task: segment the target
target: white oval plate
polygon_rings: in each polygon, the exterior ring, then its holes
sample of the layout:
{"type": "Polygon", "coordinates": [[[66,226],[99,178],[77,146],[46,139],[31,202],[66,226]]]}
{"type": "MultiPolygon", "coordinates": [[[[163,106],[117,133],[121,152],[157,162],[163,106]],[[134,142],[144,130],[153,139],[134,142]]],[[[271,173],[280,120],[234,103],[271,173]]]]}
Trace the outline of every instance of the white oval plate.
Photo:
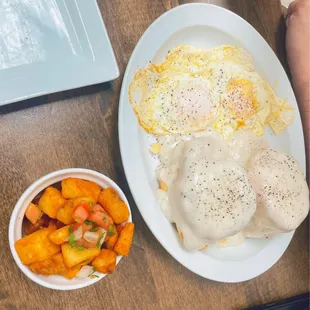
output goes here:
{"type": "Polygon", "coordinates": [[[282,256],[293,236],[293,232],[279,235],[271,240],[248,240],[238,247],[219,249],[208,249],[202,252],[188,252],[181,245],[175,229],[164,216],[155,197],[155,191],[158,186],[155,175],[156,162],[149,153],[148,149],[153,137],[145,133],[138,123],[128,98],[128,88],[137,69],[146,66],[149,61],[157,62],[163,60],[169,49],[180,44],[186,44],[206,48],[226,44],[230,44],[244,47],[253,55],[257,69],[274,88],[277,94],[296,107],[297,113],[293,124],[281,135],[275,136],[270,132],[266,133],[265,137],[272,147],[291,154],[305,171],[305,153],[302,126],[295,98],[287,76],[275,54],[266,42],[253,27],[240,17],[229,11],[220,7],[206,4],[190,4],[181,6],[169,11],[157,19],[147,30],[138,43],[129,61],[123,82],[120,99],[119,114],[119,132],[120,146],[123,164],[130,188],[136,203],[145,221],[157,239],[174,258],[190,270],[208,279],[223,282],[239,282],[248,280],[261,274],[270,268],[282,256]]]}

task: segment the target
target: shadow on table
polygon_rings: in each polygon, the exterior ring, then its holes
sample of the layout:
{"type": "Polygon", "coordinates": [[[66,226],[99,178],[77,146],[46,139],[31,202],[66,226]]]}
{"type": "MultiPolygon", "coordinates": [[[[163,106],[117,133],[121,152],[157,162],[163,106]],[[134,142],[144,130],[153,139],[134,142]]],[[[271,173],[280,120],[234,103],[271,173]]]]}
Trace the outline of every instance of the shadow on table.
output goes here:
{"type": "Polygon", "coordinates": [[[0,115],[6,114],[42,105],[54,102],[69,99],[76,97],[77,98],[81,96],[85,96],[93,94],[102,91],[106,91],[111,89],[111,83],[109,82],[88,86],[80,88],[68,90],[56,93],[54,93],[21,101],[14,103],[8,104],[0,107],[0,115]]]}

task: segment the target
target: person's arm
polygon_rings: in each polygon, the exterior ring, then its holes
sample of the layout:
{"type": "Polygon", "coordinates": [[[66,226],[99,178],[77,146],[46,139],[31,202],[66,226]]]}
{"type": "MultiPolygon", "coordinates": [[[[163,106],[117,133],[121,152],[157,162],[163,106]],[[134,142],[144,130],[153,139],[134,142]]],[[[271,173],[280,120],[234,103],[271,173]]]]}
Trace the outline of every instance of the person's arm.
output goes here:
{"type": "Polygon", "coordinates": [[[286,49],[288,61],[292,77],[292,82],[302,119],[306,146],[306,152],[309,160],[309,156],[310,119],[310,0],[296,0],[288,7],[287,18],[286,49]]]}

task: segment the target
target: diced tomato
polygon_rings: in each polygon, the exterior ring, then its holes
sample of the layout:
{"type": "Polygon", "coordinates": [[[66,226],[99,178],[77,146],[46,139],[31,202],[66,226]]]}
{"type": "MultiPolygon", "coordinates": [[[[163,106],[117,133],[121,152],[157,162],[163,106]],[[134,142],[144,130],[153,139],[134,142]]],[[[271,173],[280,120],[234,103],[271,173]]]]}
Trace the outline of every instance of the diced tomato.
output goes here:
{"type": "Polygon", "coordinates": [[[83,224],[77,223],[73,223],[75,224],[71,224],[71,232],[75,231],[83,224]]]}
{"type": "Polygon", "coordinates": [[[93,208],[90,204],[83,200],[76,206],[79,207],[83,207],[87,212],[91,212],[92,208],[93,208]]]}
{"type": "Polygon", "coordinates": [[[36,223],[38,219],[40,219],[43,213],[42,212],[36,204],[30,203],[28,206],[26,211],[25,214],[29,221],[33,224],[35,224],[36,223]]]}
{"type": "Polygon", "coordinates": [[[96,248],[97,246],[97,244],[93,243],[91,243],[87,241],[83,238],[82,238],[76,241],[76,243],[77,246],[82,246],[86,248],[96,248]]]}
{"type": "Polygon", "coordinates": [[[87,219],[94,222],[98,225],[106,229],[107,230],[110,225],[113,224],[113,221],[111,217],[104,211],[96,211],[93,213],[91,213],[87,219]]]}
{"type": "Polygon", "coordinates": [[[99,211],[103,211],[104,212],[103,206],[102,208],[99,204],[95,204],[92,209],[93,212],[99,211]]]}
{"type": "Polygon", "coordinates": [[[85,221],[88,218],[89,214],[89,213],[83,206],[79,205],[73,210],[72,216],[73,218],[76,222],[81,223],[85,221]]]}

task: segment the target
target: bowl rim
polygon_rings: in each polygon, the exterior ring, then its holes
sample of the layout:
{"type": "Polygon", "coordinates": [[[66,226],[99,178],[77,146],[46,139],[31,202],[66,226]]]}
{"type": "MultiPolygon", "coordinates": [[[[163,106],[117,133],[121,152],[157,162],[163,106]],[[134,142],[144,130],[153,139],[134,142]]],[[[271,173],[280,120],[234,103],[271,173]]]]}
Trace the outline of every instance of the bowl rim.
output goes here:
{"type": "MultiPolygon", "coordinates": [[[[11,253],[19,269],[30,279],[34,282],[44,287],[56,290],[73,290],[83,288],[93,284],[97,282],[106,276],[106,274],[98,273],[99,277],[94,279],[86,278],[88,279],[80,279],[85,280],[80,283],[72,284],[68,283],[68,284],[61,285],[53,283],[53,279],[61,277],[63,281],[63,276],[45,276],[33,273],[28,266],[22,263],[15,249],[14,245],[17,240],[16,235],[16,230],[21,233],[22,223],[27,206],[40,192],[49,186],[69,177],[70,175],[79,174],[85,175],[85,177],[74,177],[95,182],[93,178],[101,179],[101,181],[116,190],[121,199],[125,202],[130,212],[130,216],[127,222],[132,222],[132,215],[130,206],[126,197],[122,190],[112,179],[101,173],[93,170],[81,168],[68,168],[54,171],[41,177],[32,183],[22,194],[15,205],[10,218],[8,233],[11,253]],[[21,223],[19,228],[16,228],[17,222],[21,223]],[[20,211],[24,208],[24,211],[20,211]]],[[[123,256],[117,256],[117,265],[123,256]]],[[[98,184],[101,188],[105,188],[99,184],[98,184]]]]}

